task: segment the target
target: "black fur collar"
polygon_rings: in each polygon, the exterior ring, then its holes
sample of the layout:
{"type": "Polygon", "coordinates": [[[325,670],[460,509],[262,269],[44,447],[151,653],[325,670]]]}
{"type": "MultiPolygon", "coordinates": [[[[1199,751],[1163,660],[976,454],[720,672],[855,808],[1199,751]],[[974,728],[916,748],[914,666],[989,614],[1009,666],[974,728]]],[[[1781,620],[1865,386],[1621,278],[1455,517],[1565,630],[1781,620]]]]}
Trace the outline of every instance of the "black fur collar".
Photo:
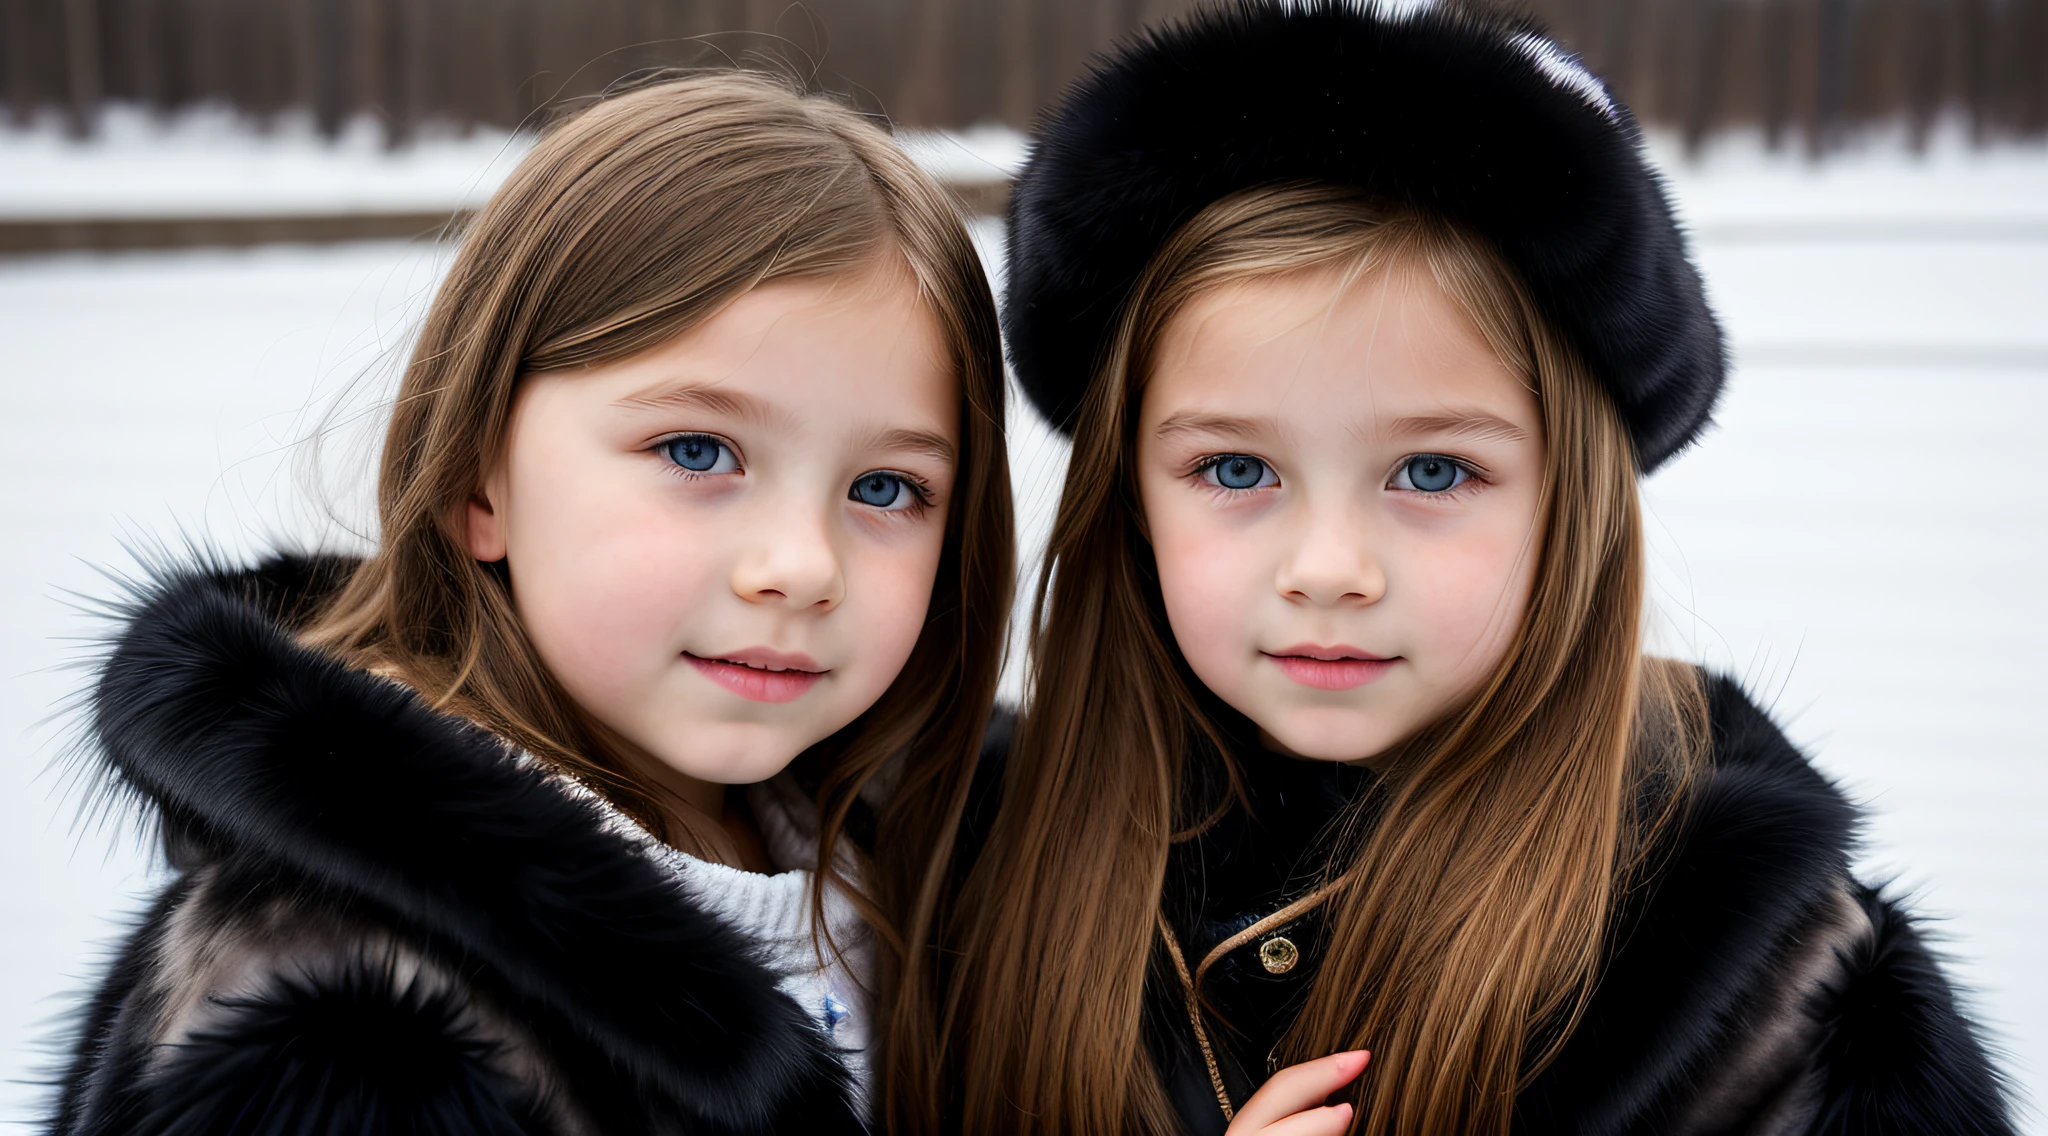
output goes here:
{"type": "Polygon", "coordinates": [[[288,630],[350,567],[343,560],[279,557],[246,572],[207,567],[163,572],[139,589],[95,691],[92,722],[108,777],[161,815],[168,840],[189,839],[227,855],[273,863],[347,905],[369,907],[471,971],[488,973],[521,1013],[564,1023],[657,1112],[695,1116],[720,1126],[758,1126],[803,1096],[841,1096],[845,1073],[823,1039],[736,934],[693,906],[666,875],[605,826],[599,810],[512,757],[496,737],[426,708],[411,691],[298,646],[288,630]]]}
{"type": "Polygon", "coordinates": [[[1850,885],[1849,859],[1859,820],[1855,808],[1807,760],[1730,678],[1707,678],[1713,745],[1713,763],[1683,822],[1654,863],[1654,880],[1623,904],[1616,939],[1586,1016],[1565,1050],[1517,1102],[1526,1131],[1618,1132],[1711,1070],[1726,1014],[1767,981],[1787,944],[1831,893],[1850,885]]]}

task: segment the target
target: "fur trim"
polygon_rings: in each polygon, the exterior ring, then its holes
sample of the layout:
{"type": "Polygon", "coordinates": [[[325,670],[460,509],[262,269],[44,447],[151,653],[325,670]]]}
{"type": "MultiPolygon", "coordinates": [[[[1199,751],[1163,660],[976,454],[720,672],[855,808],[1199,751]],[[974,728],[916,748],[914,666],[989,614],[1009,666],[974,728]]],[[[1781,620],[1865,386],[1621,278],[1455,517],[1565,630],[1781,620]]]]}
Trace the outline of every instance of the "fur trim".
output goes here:
{"type": "Polygon", "coordinates": [[[1733,681],[1719,675],[1708,679],[1714,765],[1649,882],[1618,915],[1613,949],[1585,1017],[1562,1053],[1518,1100],[1518,1129],[1529,1133],[1920,1132],[2010,1133],[2001,1086],[1935,962],[1907,927],[1907,919],[1849,875],[1860,814],[1733,681]],[[1859,1064],[1843,1048],[1845,1015],[1871,1047],[1889,1049],[1890,1065],[1859,1064]],[[1863,1101],[1870,1093],[1888,1098],[1893,1116],[1916,1122],[1889,1126],[1863,1101]],[[1901,996],[1880,1002],[1860,995],[1873,982],[1894,984],[1901,996]],[[1827,1118],[1853,1112],[1846,1126],[1827,1118]]]}
{"type": "MultiPolygon", "coordinates": [[[[106,772],[161,816],[174,859],[241,874],[245,882],[213,889],[247,908],[258,900],[373,924],[465,985],[458,1001],[379,967],[329,966],[302,982],[288,971],[196,1033],[157,1084],[182,1095],[299,1088],[344,1096],[292,1097],[317,1112],[341,1107],[349,1085],[404,1067],[426,1113],[506,1119],[476,1103],[491,1096],[483,1049],[464,1040],[459,1003],[478,993],[533,1032],[569,1083],[606,1086],[589,1111],[630,1127],[687,1124],[692,1131],[859,1131],[845,1101],[845,1074],[823,1035],[754,958],[750,944],[698,908],[635,844],[607,828],[605,814],[482,730],[428,709],[412,691],[297,645],[289,626],[349,569],[345,561],[278,557],[250,572],[174,571],[148,586],[102,672],[94,700],[94,727],[106,772]],[[308,1069],[308,1052],[356,1052],[346,1039],[375,1036],[381,1052],[308,1069]],[[320,1025],[324,1042],[292,1030],[320,1025]]],[[[80,1117],[123,1014],[151,1016],[141,977],[184,906],[167,897],[92,1008],[63,1113],[80,1117]]],[[[194,917],[217,933],[230,915],[194,917]]],[[[132,1068],[114,1089],[135,1089],[132,1068]]]]}
{"type": "Polygon", "coordinates": [[[1618,915],[1613,952],[1585,1017],[1564,1051],[1524,1095],[1520,1108],[1528,1118],[1554,1117],[1557,1124],[1534,1123],[1534,1131],[1626,1132],[1636,1117],[1687,1114],[1696,1088],[1748,1040],[1723,1036],[1731,1015],[1772,982],[1787,943],[1800,935],[1844,887],[1857,818],[1852,807],[1730,679],[1715,677],[1708,686],[1714,762],[1678,831],[1654,864],[1654,877],[1618,915]]]}
{"type": "Polygon", "coordinates": [[[1026,393],[1054,426],[1068,430],[1134,285],[1160,244],[1201,208],[1231,193],[1263,184],[1306,179],[1350,185],[1379,198],[1439,213],[1484,235],[1520,271],[1541,308],[1583,356],[1620,407],[1645,473],[1696,439],[1706,426],[1726,373],[1720,332],[1656,175],[1643,160],[1635,120],[1592,75],[1533,23],[1458,6],[1401,14],[1347,0],[1240,0],[1154,31],[1097,65],[1038,126],[1032,155],[1012,194],[1004,320],[1012,362],[1026,393]]]}
{"type": "Polygon", "coordinates": [[[181,1136],[213,1132],[218,1117],[246,1115],[250,1130],[335,1135],[399,1131],[536,1133],[547,1131],[536,1114],[517,1105],[519,1094],[493,1059],[497,1056],[463,1021],[468,1006],[449,989],[424,991],[381,966],[362,965],[314,980],[279,974],[261,994],[221,1001],[216,1023],[185,1038],[168,1061],[150,1075],[151,1089],[129,1122],[131,1132],[181,1136]]]}
{"type": "Polygon", "coordinates": [[[2012,1131],[2003,1103],[2008,1088],[1960,1012],[1933,955],[1903,910],[1871,889],[1859,889],[1857,900],[1873,932],[1843,957],[1844,975],[1820,1002],[1824,1033],[1819,1064],[1824,1071],[1825,1106],[1813,1132],[1822,1136],[1863,1136],[1867,1134],[1952,1133],[1961,1136],[2001,1136],[2012,1131]]]}

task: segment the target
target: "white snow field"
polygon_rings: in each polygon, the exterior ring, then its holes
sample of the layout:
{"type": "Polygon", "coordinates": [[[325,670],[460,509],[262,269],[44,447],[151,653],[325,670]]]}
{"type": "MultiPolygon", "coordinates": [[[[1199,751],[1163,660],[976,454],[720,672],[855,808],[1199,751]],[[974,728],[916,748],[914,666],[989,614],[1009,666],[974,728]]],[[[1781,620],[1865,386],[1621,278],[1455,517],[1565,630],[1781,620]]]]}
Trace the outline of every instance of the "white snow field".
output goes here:
{"type": "MultiPolygon", "coordinates": [[[[2048,148],[1966,149],[1948,139],[1920,158],[1883,139],[1818,165],[1734,138],[1692,163],[1659,146],[1738,362],[1715,433],[1647,483],[1661,648],[1732,670],[1775,707],[1795,738],[1873,812],[1862,869],[1907,891],[1945,939],[1955,975],[2026,1095],[2039,1097],[2048,1065],[2048,586],[2048,148]]],[[[99,824],[59,760],[98,624],[75,597],[113,594],[102,569],[131,570],[128,548],[203,538],[227,554],[248,554],[276,539],[353,541],[307,493],[315,465],[343,515],[360,518],[363,453],[394,358],[426,300],[446,249],[393,243],[0,260],[0,1120],[24,1126],[42,1113],[62,1019],[159,878],[128,817],[99,824]],[[323,424],[334,427],[318,454],[302,443],[323,424]]],[[[0,217],[448,208],[488,191],[512,150],[499,138],[452,139],[394,156],[358,141],[327,148],[294,127],[263,138],[221,120],[158,129],[133,121],[82,149],[43,132],[0,137],[0,217]]],[[[1023,408],[1013,412],[1012,454],[1028,550],[1042,543],[1065,461],[1064,447],[1023,408]]],[[[921,139],[921,155],[961,177],[1012,165],[1021,151],[1012,134],[921,139]]],[[[977,231],[994,262],[998,227],[983,221],[977,231]]],[[[2032,1110],[2024,1129],[2048,1134],[2032,1110]]]]}

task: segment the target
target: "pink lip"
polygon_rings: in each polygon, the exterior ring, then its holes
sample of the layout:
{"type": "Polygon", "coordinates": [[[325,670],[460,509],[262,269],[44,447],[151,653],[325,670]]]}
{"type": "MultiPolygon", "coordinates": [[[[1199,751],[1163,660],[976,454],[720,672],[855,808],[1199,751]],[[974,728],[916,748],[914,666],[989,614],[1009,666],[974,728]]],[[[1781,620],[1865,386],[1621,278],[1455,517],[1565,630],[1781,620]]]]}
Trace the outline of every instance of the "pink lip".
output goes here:
{"type": "Polygon", "coordinates": [[[684,651],[684,657],[710,680],[743,697],[759,702],[782,703],[795,700],[810,690],[827,672],[808,656],[800,653],[783,653],[764,648],[750,648],[706,658],[684,651]]]}
{"type": "Polygon", "coordinates": [[[1326,646],[1311,644],[1299,644],[1276,651],[1264,652],[1289,679],[1311,688],[1334,691],[1349,690],[1374,681],[1384,675],[1399,661],[1399,657],[1385,658],[1348,645],[1326,646]]]}

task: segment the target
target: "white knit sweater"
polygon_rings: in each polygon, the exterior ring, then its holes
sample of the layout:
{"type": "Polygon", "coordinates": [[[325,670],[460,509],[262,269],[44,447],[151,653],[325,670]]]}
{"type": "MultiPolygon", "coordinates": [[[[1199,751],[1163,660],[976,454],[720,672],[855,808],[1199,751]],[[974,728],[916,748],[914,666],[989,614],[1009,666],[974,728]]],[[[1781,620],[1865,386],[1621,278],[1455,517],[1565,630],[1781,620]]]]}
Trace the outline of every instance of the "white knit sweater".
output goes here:
{"type": "MultiPolygon", "coordinates": [[[[756,957],[779,977],[779,988],[809,1015],[840,1049],[854,1087],[856,1108],[866,1111],[870,1078],[867,1054],[874,947],[870,930],[842,889],[828,882],[823,900],[827,935],[814,935],[810,893],[818,847],[816,806],[785,776],[748,787],[748,801],[761,830],[775,874],[763,874],[699,859],[657,841],[622,813],[605,805],[615,827],[640,843],[650,857],[673,874],[680,885],[699,905],[756,944],[756,957]]],[[[850,860],[841,858],[840,874],[852,876],[850,860]]]]}

